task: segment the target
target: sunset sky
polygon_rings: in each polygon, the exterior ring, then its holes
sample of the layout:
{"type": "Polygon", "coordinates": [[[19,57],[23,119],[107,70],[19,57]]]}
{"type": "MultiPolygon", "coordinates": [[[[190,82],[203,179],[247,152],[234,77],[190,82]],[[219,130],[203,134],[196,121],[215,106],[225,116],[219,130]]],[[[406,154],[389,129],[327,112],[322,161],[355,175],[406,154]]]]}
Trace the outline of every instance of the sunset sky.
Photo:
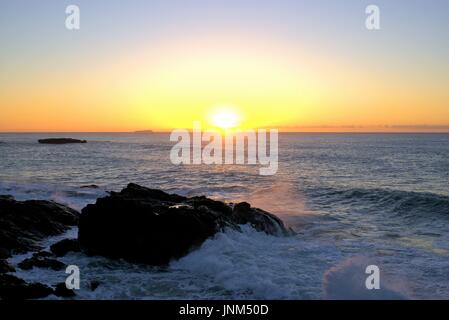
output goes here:
{"type": "Polygon", "coordinates": [[[169,130],[173,128],[190,128],[196,119],[211,125],[220,112],[237,118],[241,128],[273,127],[288,131],[449,131],[449,0],[348,1],[220,0],[102,1],[98,0],[42,1],[0,0],[0,131],[98,131],[169,130]],[[65,28],[65,7],[70,4],[78,4],[81,11],[81,30],[71,32],[65,28]],[[365,28],[365,6],[376,3],[381,9],[381,30],[370,31],[365,28]]]}

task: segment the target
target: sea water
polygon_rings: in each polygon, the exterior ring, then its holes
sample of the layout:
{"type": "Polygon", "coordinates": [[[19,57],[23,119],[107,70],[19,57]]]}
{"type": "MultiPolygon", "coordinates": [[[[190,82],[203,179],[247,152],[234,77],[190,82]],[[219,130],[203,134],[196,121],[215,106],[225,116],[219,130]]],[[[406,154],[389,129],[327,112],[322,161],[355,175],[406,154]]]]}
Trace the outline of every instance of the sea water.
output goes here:
{"type": "MultiPolygon", "coordinates": [[[[246,225],[241,232],[227,230],[206,241],[199,249],[163,268],[136,265],[99,257],[88,257],[80,253],[71,253],[60,259],[65,263],[79,266],[81,274],[81,290],[77,291],[77,299],[246,299],[435,298],[449,298],[449,134],[279,134],[279,170],[274,176],[260,176],[256,165],[204,165],[176,166],[170,162],[170,151],[173,145],[166,133],[140,134],[124,133],[0,134],[0,194],[12,194],[19,200],[32,199],[49,199],[66,204],[78,210],[113,190],[118,191],[130,182],[188,196],[203,195],[225,201],[245,201],[276,214],[298,233],[293,237],[279,238],[260,233],[246,225]],[[381,290],[369,293],[364,287],[365,266],[379,265],[381,290]],[[38,138],[69,137],[88,140],[88,144],[54,145],[37,144],[38,138]],[[87,288],[92,280],[102,283],[94,292],[87,288]],[[99,189],[79,188],[91,184],[99,185],[99,189]]],[[[42,282],[51,285],[65,281],[66,273],[36,268],[31,271],[17,271],[25,280],[42,282]]],[[[75,227],[65,235],[44,240],[43,247],[65,237],[76,237],[77,231],[75,227]]],[[[15,264],[28,255],[19,255],[10,259],[15,264]]]]}

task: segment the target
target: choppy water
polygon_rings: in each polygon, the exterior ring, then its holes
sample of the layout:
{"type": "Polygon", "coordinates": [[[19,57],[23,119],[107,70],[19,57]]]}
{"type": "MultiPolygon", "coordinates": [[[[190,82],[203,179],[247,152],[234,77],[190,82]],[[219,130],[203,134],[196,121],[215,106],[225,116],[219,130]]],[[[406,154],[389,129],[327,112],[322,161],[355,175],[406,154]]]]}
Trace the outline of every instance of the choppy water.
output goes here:
{"type": "MultiPolygon", "coordinates": [[[[82,288],[77,295],[82,298],[184,299],[195,298],[244,298],[307,299],[361,297],[449,298],[449,134],[280,134],[279,169],[275,176],[259,176],[257,166],[174,166],[168,161],[172,144],[165,134],[0,134],[0,194],[12,194],[18,199],[52,199],[80,209],[109,190],[118,190],[132,182],[186,195],[205,195],[227,201],[246,200],[257,206],[275,213],[299,233],[291,238],[277,238],[258,233],[248,227],[242,233],[227,231],[206,242],[201,248],[163,270],[77,254],[70,254],[62,259],[66,263],[80,265],[82,288]],[[364,267],[369,264],[379,265],[381,272],[381,290],[374,293],[364,289],[364,267]],[[87,139],[89,143],[76,145],[39,145],[36,139],[58,136],[87,139]],[[86,287],[90,280],[98,280],[103,284],[93,293],[86,287]],[[79,189],[85,184],[98,184],[100,189],[79,189]]],[[[64,281],[66,274],[39,269],[28,272],[18,271],[24,278],[52,284],[64,281]]],[[[72,229],[68,236],[76,237],[76,231],[72,229]]],[[[13,263],[24,257],[18,256],[13,263]]]]}

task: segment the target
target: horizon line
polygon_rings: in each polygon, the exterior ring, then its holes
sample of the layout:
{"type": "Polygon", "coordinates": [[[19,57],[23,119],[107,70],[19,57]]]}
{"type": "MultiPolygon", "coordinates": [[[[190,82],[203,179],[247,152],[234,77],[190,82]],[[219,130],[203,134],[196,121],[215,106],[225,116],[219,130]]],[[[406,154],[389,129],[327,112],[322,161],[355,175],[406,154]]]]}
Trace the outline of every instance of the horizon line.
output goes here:
{"type": "MultiPolygon", "coordinates": [[[[230,130],[242,130],[240,131],[266,129],[264,130],[277,129],[281,133],[449,133],[449,124],[430,125],[428,124],[390,125],[385,124],[383,125],[308,125],[290,126],[286,125],[274,126],[274,125],[255,127],[255,128],[236,127],[230,130]]],[[[138,134],[169,133],[180,128],[166,128],[150,129],[109,130],[12,130],[2,131],[0,128],[0,134],[23,134],[27,133],[31,134],[46,133],[50,134],[55,133],[115,133],[138,134]]],[[[214,129],[222,130],[219,128],[207,128],[201,132],[215,131],[214,129]]],[[[188,128],[181,128],[190,131],[194,129],[188,128]]]]}
{"type": "MultiPolygon", "coordinates": [[[[285,134],[292,133],[317,133],[340,134],[408,134],[449,134],[449,128],[445,131],[392,131],[285,131],[279,130],[279,133],[285,134]]],[[[167,133],[171,133],[171,129],[166,131],[139,132],[131,131],[0,131],[0,134],[76,134],[99,133],[109,133],[132,134],[143,134],[147,135],[156,134],[167,133]]],[[[252,130],[263,129],[276,129],[274,128],[258,128],[252,130]]],[[[249,129],[245,129],[241,131],[243,132],[249,129]]],[[[201,131],[206,133],[207,131],[201,131]]]]}

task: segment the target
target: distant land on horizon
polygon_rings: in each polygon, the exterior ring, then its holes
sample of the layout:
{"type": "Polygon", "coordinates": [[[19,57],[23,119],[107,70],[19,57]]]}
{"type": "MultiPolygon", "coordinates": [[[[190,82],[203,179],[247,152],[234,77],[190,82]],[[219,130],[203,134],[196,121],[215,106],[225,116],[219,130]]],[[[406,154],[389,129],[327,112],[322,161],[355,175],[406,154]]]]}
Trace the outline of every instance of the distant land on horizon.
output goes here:
{"type": "MultiPolygon", "coordinates": [[[[253,130],[262,129],[278,129],[280,133],[362,133],[381,133],[385,134],[392,133],[449,133],[449,125],[387,125],[369,126],[357,125],[335,126],[265,126],[257,128],[253,130]]],[[[0,134],[50,134],[91,133],[112,133],[135,134],[145,134],[170,133],[175,128],[167,128],[163,129],[128,130],[84,130],[70,131],[66,130],[46,131],[19,131],[0,131],[0,134]]],[[[250,129],[244,127],[240,129],[243,131],[250,129]]],[[[192,128],[184,128],[189,130],[192,128]]]]}
{"type": "Polygon", "coordinates": [[[151,130],[147,129],[149,130],[139,130],[132,132],[135,133],[155,133],[153,132],[155,131],[151,130]]]}
{"type": "MultiPolygon", "coordinates": [[[[449,130],[437,130],[429,131],[423,130],[411,131],[407,130],[385,131],[368,131],[370,130],[362,131],[324,131],[326,130],[318,131],[303,131],[279,130],[279,134],[449,134],[449,130]]],[[[0,134],[47,134],[51,135],[58,134],[62,135],[79,134],[146,134],[168,134],[172,132],[169,130],[158,130],[156,131],[6,131],[0,131],[0,134]]]]}
{"type": "MultiPolygon", "coordinates": [[[[449,133],[449,124],[447,125],[390,125],[368,126],[357,125],[337,126],[277,126],[266,126],[253,129],[278,129],[280,133],[449,133]]],[[[2,131],[0,128],[0,133],[4,134],[8,133],[13,134],[26,133],[35,134],[74,133],[117,133],[140,134],[169,133],[175,129],[166,128],[164,129],[127,130],[75,130],[77,131],[62,130],[44,131],[46,130],[34,131],[19,130],[15,131],[2,131]]],[[[247,128],[242,128],[242,131],[249,129],[247,128]]],[[[191,128],[185,128],[189,130],[191,128]]]]}

